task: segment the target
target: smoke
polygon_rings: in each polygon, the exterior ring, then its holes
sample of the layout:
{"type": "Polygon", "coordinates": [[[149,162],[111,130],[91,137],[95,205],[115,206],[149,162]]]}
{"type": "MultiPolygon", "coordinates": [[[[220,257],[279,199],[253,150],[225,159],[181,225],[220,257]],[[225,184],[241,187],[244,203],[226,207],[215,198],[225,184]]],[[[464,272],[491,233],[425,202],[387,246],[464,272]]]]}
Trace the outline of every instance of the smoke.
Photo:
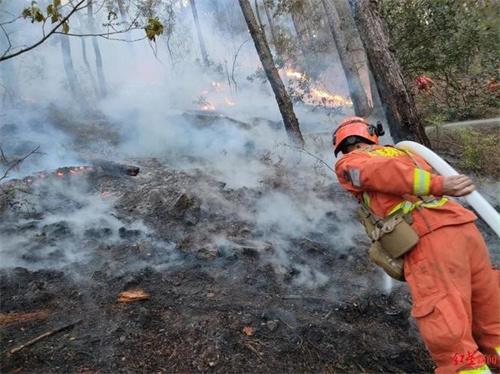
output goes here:
{"type": "MultiPolygon", "coordinates": [[[[211,66],[202,65],[191,13],[188,7],[178,8],[172,35],[159,38],[156,46],[144,41],[134,44],[99,39],[109,95],[103,99],[96,97],[89,74],[96,75],[93,53],[89,37],[83,40],[91,67],[90,73],[83,61],[81,39],[70,38],[71,52],[79,87],[92,108],[92,114],[81,110],[82,99],[71,95],[61,56],[60,36],[51,37],[46,43],[9,63],[0,63],[0,75],[9,77],[9,90],[15,97],[14,102],[5,100],[1,103],[0,143],[8,155],[19,156],[39,144],[42,153],[35,155],[9,174],[11,178],[19,178],[40,170],[52,170],[58,167],[86,164],[97,158],[132,163],[155,157],[159,164],[194,174],[199,171],[224,184],[224,191],[215,192],[201,182],[192,189],[203,201],[202,210],[216,205],[222,212],[250,224],[255,241],[273,247],[258,258],[261,263],[271,265],[276,274],[283,276],[294,272],[293,284],[311,288],[324,287],[331,279],[324,264],[310,260],[301,251],[300,240],[306,240],[328,251],[342,253],[356,246],[355,239],[362,235],[361,228],[350,213],[355,204],[338,193],[335,176],[316,160],[284,145],[288,142],[274,96],[261,71],[260,64],[236,1],[217,2],[233,27],[224,31],[209,6],[200,2],[199,13],[211,66]],[[250,189],[254,197],[244,202],[228,200],[228,194],[245,194],[250,189]]],[[[163,238],[157,238],[152,224],[116,212],[120,197],[104,197],[79,178],[69,185],[56,181],[22,198],[30,218],[2,221],[0,255],[1,267],[60,268],[78,265],[93,266],[114,253],[107,253],[105,248],[138,245],[144,253],[153,253],[133,265],[163,267],[181,259],[175,255],[175,244],[163,238]],[[124,230],[138,235],[124,238],[124,230]]],[[[346,107],[334,110],[297,104],[295,108],[302,130],[306,134],[307,148],[331,166],[335,162],[330,142],[332,130],[340,117],[352,113],[352,108],[346,107]]],[[[317,74],[325,78],[324,86],[336,94],[347,96],[345,80],[332,78],[343,74],[337,57],[325,54],[321,66],[328,69],[317,74]]],[[[16,45],[36,40],[40,32],[38,25],[21,21],[18,32],[11,38],[16,45]]],[[[243,245],[236,240],[211,232],[210,242],[226,254],[243,245]]],[[[139,30],[126,37],[132,40],[143,36],[143,30],[139,30]]],[[[76,25],[78,31],[88,32],[83,23],[76,25]]],[[[19,14],[21,8],[9,10],[19,14]]],[[[105,22],[102,14],[97,23],[105,22]]]]}
{"type": "Polygon", "coordinates": [[[139,220],[129,221],[118,217],[114,207],[117,198],[110,195],[103,196],[91,186],[87,184],[85,177],[77,175],[63,182],[55,177],[47,177],[27,193],[19,192],[19,199],[13,202],[12,213],[4,215],[1,229],[0,260],[2,267],[54,268],[59,269],[75,263],[89,263],[100,249],[104,250],[107,246],[119,244],[130,236],[138,240],[146,238],[152,232],[139,220]]]}

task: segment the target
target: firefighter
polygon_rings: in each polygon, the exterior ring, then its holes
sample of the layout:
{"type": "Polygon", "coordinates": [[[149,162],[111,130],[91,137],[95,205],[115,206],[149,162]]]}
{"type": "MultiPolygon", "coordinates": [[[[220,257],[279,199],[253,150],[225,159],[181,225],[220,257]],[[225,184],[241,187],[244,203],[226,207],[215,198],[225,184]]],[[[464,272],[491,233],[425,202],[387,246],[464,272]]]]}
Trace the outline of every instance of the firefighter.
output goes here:
{"type": "Polygon", "coordinates": [[[434,81],[429,77],[425,75],[420,75],[415,78],[415,83],[418,90],[418,91],[423,92],[427,92],[431,91],[431,90],[434,85],[434,81]]]}
{"type": "Polygon", "coordinates": [[[380,125],[374,127],[361,117],[351,117],[343,120],[333,134],[333,142],[335,157],[341,151],[343,155],[335,165],[336,174],[341,185],[355,196],[360,203],[362,221],[373,242],[369,255],[394,278],[407,280],[413,302],[411,314],[416,320],[419,331],[436,365],[436,373],[457,373],[469,374],[490,373],[490,368],[500,367],[500,272],[493,269],[486,245],[474,222],[477,218],[474,213],[446,196],[465,196],[475,189],[471,179],[463,175],[445,177],[433,173],[431,167],[419,156],[391,146],[379,146],[378,137],[384,133],[380,125]]]}

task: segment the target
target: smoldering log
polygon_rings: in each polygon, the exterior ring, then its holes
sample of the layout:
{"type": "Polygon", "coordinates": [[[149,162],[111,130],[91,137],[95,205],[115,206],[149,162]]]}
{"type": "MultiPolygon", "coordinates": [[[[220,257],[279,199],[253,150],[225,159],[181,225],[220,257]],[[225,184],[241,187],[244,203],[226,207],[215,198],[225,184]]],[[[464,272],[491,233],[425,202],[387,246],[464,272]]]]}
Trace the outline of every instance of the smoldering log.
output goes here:
{"type": "MultiPolygon", "coordinates": [[[[11,179],[1,184],[0,194],[5,199],[6,195],[5,193],[1,194],[3,192],[15,189],[23,190],[37,182],[51,176],[62,178],[66,178],[76,174],[76,175],[80,175],[84,174],[91,178],[112,177],[116,178],[126,176],[136,176],[140,173],[140,168],[134,165],[122,164],[110,161],[102,160],[93,160],[90,165],[71,167],[62,167],[50,172],[42,171],[30,176],[27,176],[21,179],[11,179]]],[[[0,200],[0,206],[4,205],[0,200]]]]}
{"type": "Polygon", "coordinates": [[[110,161],[104,160],[92,160],[91,164],[93,168],[92,173],[100,176],[104,175],[113,176],[121,176],[125,175],[132,176],[136,176],[140,173],[140,168],[136,166],[125,164],[118,163],[110,161]]]}

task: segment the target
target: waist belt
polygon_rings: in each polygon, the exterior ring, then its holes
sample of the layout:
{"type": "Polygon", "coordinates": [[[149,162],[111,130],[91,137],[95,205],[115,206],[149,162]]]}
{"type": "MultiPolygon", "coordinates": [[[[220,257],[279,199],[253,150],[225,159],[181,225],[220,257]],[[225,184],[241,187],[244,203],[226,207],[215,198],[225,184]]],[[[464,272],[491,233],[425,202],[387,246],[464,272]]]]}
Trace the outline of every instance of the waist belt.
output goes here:
{"type": "MultiPolygon", "coordinates": [[[[404,200],[396,205],[388,212],[387,216],[390,216],[400,211],[404,216],[411,212],[418,207],[433,208],[437,208],[443,206],[448,200],[448,198],[444,197],[437,199],[432,196],[424,197],[415,201],[404,200]]],[[[364,205],[370,209],[371,207],[369,194],[365,192],[363,194],[363,201],[364,205]]]]}
{"type": "Polygon", "coordinates": [[[390,210],[388,214],[389,216],[399,211],[400,211],[404,214],[407,214],[411,212],[416,208],[421,207],[429,208],[431,209],[441,207],[449,200],[445,197],[441,197],[440,199],[435,199],[435,198],[427,200],[418,200],[414,202],[409,201],[405,200],[398,204],[390,210]]]}

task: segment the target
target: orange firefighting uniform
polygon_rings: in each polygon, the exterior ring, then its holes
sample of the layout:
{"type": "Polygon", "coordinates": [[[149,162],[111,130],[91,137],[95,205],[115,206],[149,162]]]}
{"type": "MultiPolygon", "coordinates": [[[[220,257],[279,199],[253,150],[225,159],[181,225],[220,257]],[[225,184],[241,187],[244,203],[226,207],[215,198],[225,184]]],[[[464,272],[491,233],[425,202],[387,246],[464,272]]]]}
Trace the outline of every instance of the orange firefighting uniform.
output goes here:
{"type": "Polygon", "coordinates": [[[420,237],[419,243],[404,256],[404,273],[412,295],[413,305],[411,314],[415,318],[422,337],[437,366],[436,373],[477,373],[488,372],[487,364],[500,367],[500,272],[493,269],[484,240],[473,222],[477,217],[471,212],[452,200],[442,196],[443,177],[432,173],[431,167],[419,156],[388,146],[371,145],[365,148],[352,151],[342,157],[336,164],[336,173],[342,186],[368,205],[375,215],[384,217],[400,209],[412,215],[412,226],[420,237]]]}

